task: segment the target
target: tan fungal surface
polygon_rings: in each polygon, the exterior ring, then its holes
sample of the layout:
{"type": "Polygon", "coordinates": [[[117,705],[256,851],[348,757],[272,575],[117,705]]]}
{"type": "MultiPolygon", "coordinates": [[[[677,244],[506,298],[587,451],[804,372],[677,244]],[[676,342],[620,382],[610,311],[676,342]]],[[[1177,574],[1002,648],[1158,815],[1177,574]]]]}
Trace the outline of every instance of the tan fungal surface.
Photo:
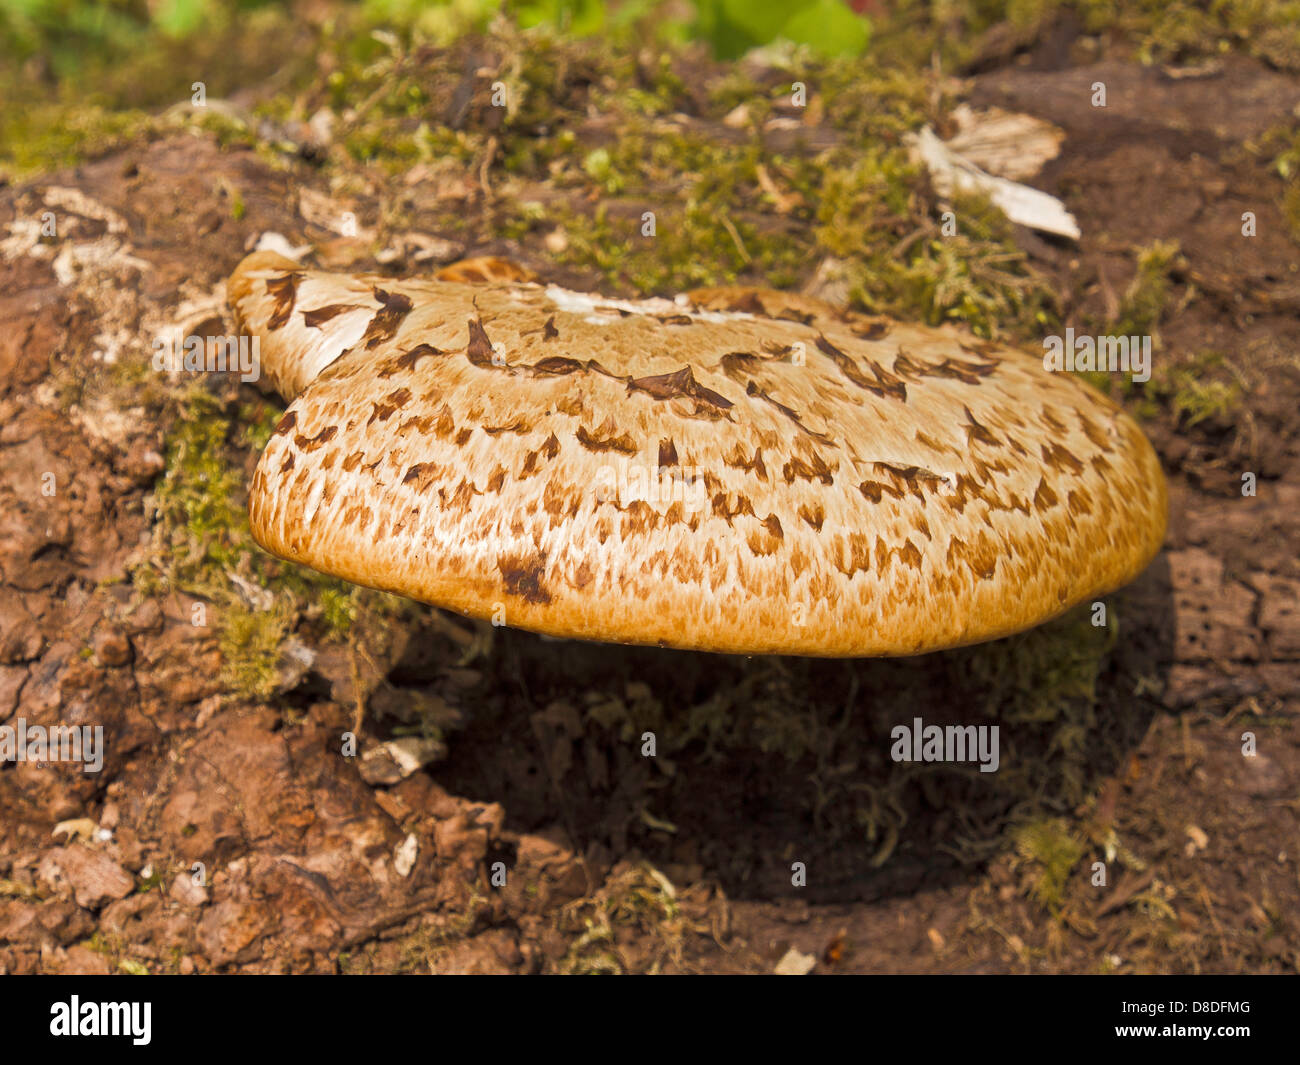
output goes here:
{"type": "Polygon", "coordinates": [[[1135,578],[1160,548],[1166,521],[1166,490],[1156,455],[1134,422],[1103,396],[1029,355],[959,334],[841,312],[817,301],[761,289],[708,289],[670,300],[621,301],[518,281],[477,284],[318,274],[272,254],[246,258],[230,282],[230,298],[244,329],[262,337],[263,373],[293,402],[264,452],[250,487],[253,534],[267,550],[325,572],[474,616],[552,635],[729,652],[842,656],[911,654],[994,638],[1030,627],[1135,578]]]}

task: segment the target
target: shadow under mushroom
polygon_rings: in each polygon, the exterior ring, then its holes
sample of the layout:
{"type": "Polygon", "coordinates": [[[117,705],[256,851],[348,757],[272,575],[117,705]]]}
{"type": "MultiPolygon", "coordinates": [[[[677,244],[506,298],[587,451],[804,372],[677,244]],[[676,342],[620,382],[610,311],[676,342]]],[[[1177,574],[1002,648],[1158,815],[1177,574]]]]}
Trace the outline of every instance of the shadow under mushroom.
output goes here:
{"type": "MultiPolygon", "coordinates": [[[[498,629],[481,688],[469,702],[467,729],[453,738],[449,760],[431,771],[438,782],[456,794],[505,805],[508,828],[527,833],[558,825],[578,852],[619,857],[636,851],[657,864],[716,879],[731,898],[764,899],[793,896],[791,864],[803,862],[808,880],[798,894],[812,903],[869,900],[935,886],[969,875],[1010,844],[1017,826],[1078,811],[1109,777],[1122,773],[1159,706],[1173,651],[1173,616],[1167,562],[1161,556],[1137,582],[1106,599],[1106,625],[1096,627],[1091,603],[1047,625],[1000,641],[908,659],[755,658],[546,640],[525,632],[498,629]],[[998,770],[980,773],[978,763],[893,761],[891,731],[919,718],[927,725],[998,726],[998,770]],[[656,756],[641,754],[652,731],[656,756]]],[[[411,654],[389,676],[398,685],[433,685],[436,677],[411,654]]]]}

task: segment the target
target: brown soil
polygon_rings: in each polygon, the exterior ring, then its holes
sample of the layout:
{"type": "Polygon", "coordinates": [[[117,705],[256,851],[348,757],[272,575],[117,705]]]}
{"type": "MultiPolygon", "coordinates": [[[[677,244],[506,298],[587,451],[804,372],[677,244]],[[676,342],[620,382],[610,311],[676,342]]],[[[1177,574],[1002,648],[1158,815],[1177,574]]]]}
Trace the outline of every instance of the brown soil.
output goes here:
{"type": "MultiPolygon", "coordinates": [[[[1042,799],[1083,843],[1068,878],[1049,896],[1031,850],[1010,831],[1009,796],[954,773],[902,789],[903,829],[868,838],[837,782],[861,780],[864,795],[898,774],[882,735],[900,704],[924,718],[979,720],[963,652],[898,663],[759,660],[551,643],[506,629],[466,662],[466,623],[417,610],[360,658],[369,697],[361,746],[387,739],[411,699],[435,700],[463,719],[444,760],[391,786],[368,785],[338,747],[356,712],[358,657],[324,644],[304,682],[268,704],[222,698],[218,644],[193,626],[189,597],[141,595],[129,567],[151,538],[145,503],[163,464],[164,426],[120,403],[122,364],[80,364],[182,318],[196,334],[230,331],[211,295],[259,232],[307,236],[292,192],[311,175],[274,173],[251,152],[192,135],[166,139],[0,192],[0,233],[58,203],[61,240],[81,257],[0,255],[0,721],[102,723],[109,740],[104,771],[0,765],[0,972],[107,972],[126,963],[158,971],[771,971],[791,947],[816,958],[818,971],[1295,971],[1300,968],[1300,560],[1300,272],[1265,162],[1242,147],[1300,101],[1300,80],[1233,58],[1210,77],[1178,78],[1130,63],[1041,71],[1033,56],[974,78],[971,100],[1046,117],[1066,130],[1063,152],[1034,183],[1063,197],[1085,234],[1077,249],[1024,235],[1037,266],[1055,278],[1065,320],[1106,319],[1134,274],[1134,247],[1174,239],[1182,247],[1163,350],[1228,352],[1244,387],[1241,412],[1190,427],[1166,410],[1145,423],[1170,478],[1172,513],[1166,553],[1115,605],[1122,621],[1082,760],[1081,804],[1045,778],[1042,799]],[[817,704],[797,757],[693,743],[671,757],[641,758],[637,706],[665,714],[661,745],[690,725],[672,711],[710,703],[722,717],[817,704]],[[1108,83],[1108,108],[1089,105],[1092,82],[1108,83]],[[1107,888],[1090,883],[1093,860],[1109,861],[1107,888]],[[1257,212],[1258,237],[1240,236],[1245,210],[1257,212]],[[791,863],[807,864],[807,887],[791,885],[791,863]],[[1257,495],[1241,495],[1242,473],[1257,474],[1257,495]],[[809,810],[810,779],[829,799],[809,810]],[[1244,732],[1254,733],[1258,754],[1242,757],[1244,732]],[[206,886],[191,882],[192,863],[206,866],[206,886]]],[[[1023,752],[1045,748],[1051,734],[1027,722],[1013,734],[1023,752]]],[[[542,245],[465,249],[507,253],[545,270],[542,245]]]]}

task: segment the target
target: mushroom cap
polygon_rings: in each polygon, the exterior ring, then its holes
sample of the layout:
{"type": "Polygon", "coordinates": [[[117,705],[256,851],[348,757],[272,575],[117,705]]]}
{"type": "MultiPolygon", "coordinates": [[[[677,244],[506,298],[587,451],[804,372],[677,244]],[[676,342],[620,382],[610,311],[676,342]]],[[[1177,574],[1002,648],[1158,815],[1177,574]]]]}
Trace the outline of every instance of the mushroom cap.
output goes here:
{"type": "Polygon", "coordinates": [[[843,656],[910,655],[1001,637],[1038,624],[1133,579],[1157,553],[1164,535],[1168,499],[1158,459],[1137,425],[1113,402],[1069,375],[1048,373],[1032,355],[962,334],[844,312],[815,300],[762,289],[699,290],[684,298],[625,301],[525,283],[469,284],[313,273],[277,256],[259,252],[241,263],[228,289],[242,327],[262,338],[263,371],[293,402],[268,443],[252,479],[249,507],[253,535],[270,552],[330,574],[459,612],[554,636],[725,652],[843,656]]]}

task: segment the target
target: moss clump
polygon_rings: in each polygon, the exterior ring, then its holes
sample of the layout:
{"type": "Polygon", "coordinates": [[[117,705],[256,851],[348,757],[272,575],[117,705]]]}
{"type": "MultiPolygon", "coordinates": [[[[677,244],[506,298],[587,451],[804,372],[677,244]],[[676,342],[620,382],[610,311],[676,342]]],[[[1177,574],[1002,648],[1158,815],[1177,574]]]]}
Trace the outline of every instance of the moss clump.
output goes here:
{"type": "MultiPolygon", "coordinates": [[[[352,586],[283,564],[265,554],[253,541],[246,514],[246,468],[265,445],[281,412],[267,402],[224,403],[201,386],[193,386],[181,397],[172,430],[168,435],[165,472],[155,491],[152,507],[155,520],[155,544],[147,565],[166,586],[219,602],[238,600],[232,576],[273,593],[333,590],[341,593],[352,586]]],[[[348,611],[337,601],[330,616],[341,620],[348,611]]]]}
{"type": "Polygon", "coordinates": [[[0,176],[19,178],[84,163],[130,145],[139,145],[182,132],[197,130],[213,134],[222,147],[241,145],[257,148],[260,156],[277,167],[283,166],[279,153],[289,146],[270,144],[260,138],[243,118],[231,111],[219,107],[171,110],[155,116],[140,110],[111,111],[96,103],[79,100],[66,103],[44,104],[0,110],[0,176]]]}
{"type": "Polygon", "coordinates": [[[1015,849],[1021,863],[1025,891],[1056,918],[1061,915],[1071,874],[1085,853],[1085,843],[1062,818],[1031,821],[1015,831],[1015,849]]]}
{"type": "Polygon", "coordinates": [[[154,120],[142,111],[112,111],[91,103],[35,106],[31,108],[13,107],[0,108],[0,174],[17,179],[36,173],[57,170],[103,154],[147,136],[154,120]]]}
{"type": "MultiPolygon", "coordinates": [[[[1225,428],[1236,424],[1245,407],[1243,379],[1237,367],[1221,352],[1204,350],[1175,365],[1160,364],[1154,369],[1150,380],[1140,384],[1121,377],[1121,393],[1129,402],[1130,411],[1141,420],[1152,420],[1167,411],[1184,430],[1202,426],[1209,428],[1225,428]]],[[[1112,375],[1099,372],[1083,375],[1096,387],[1108,393],[1112,375]]]]}
{"type": "MultiPolygon", "coordinates": [[[[847,268],[855,283],[851,291],[857,303],[868,310],[938,324],[958,321],[980,337],[1027,338],[1056,327],[1055,298],[1044,281],[1027,268],[1027,257],[1015,247],[1006,218],[984,198],[956,197],[951,210],[958,222],[957,232],[944,236],[941,227],[920,218],[914,220],[916,228],[901,241],[875,242],[850,259],[847,268]]],[[[838,232],[858,233],[852,228],[838,232]]]]}
{"type": "Polygon", "coordinates": [[[899,138],[927,122],[940,121],[949,101],[932,75],[892,66],[889,52],[850,60],[777,52],[761,80],[674,45],[654,55],[576,43],[540,26],[527,31],[498,21],[483,38],[436,51],[401,33],[327,39],[321,47],[331,58],[315,81],[291,97],[278,95],[258,107],[281,126],[304,122],[322,107],[334,113],[336,137],[319,162],[337,178],[355,177],[358,162],[396,178],[423,164],[491,188],[481,212],[448,211],[435,221],[440,229],[475,245],[494,239],[526,243],[558,228],[568,244],[557,256],[564,264],[594,272],[622,292],[649,294],[734,282],[797,288],[828,260],[859,306],[915,319],[966,322],[977,334],[1032,338],[1051,320],[1051,295],[1014,247],[1006,221],[984,201],[961,200],[959,233],[940,233],[937,206],[924,176],[911,167],[899,138]],[[793,81],[808,86],[805,115],[812,138],[839,143],[814,150],[796,138],[776,151],[763,124],[778,112],[789,121],[793,81]],[[747,118],[720,126],[730,111],[743,102],[747,118]],[[644,232],[646,211],[655,213],[655,235],[644,232]],[[691,64],[690,92],[680,72],[691,64]]]}
{"type": "MultiPolygon", "coordinates": [[[[1178,243],[1158,240],[1136,250],[1137,267],[1134,278],[1126,289],[1114,320],[1097,324],[1098,334],[1115,337],[1135,337],[1150,336],[1153,350],[1160,347],[1159,324],[1166,314],[1174,282],[1174,274],[1186,267],[1178,243]]],[[[1103,393],[1110,394],[1115,375],[1099,370],[1081,373],[1082,378],[1103,393]]],[[[1125,398],[1142,393],[1143,385],[1127,377],[1119,377],[1120,393],[1125,398]]],[[[1147,402],[1139,404],[1138,415],[1149,417],[1155,415],[1155,407],[1147,402]]]]}
{"type": "Polygon", "coordinates": [[[233,424],[214,396],[197,386],[187,393],[167,445],[166,470],[153,499],[156,519],[155,563],[173,588],[212,599],[229,588],[222,572],[236,569],[249,558],[251,540],[242,503],[243,479],[230,461],[227,447],[233,424]]]}
{"type": "Polygon", "coordinates": [[[358,608],[356,589],[351,587],[326,587],[320,591],[320,603],[324,624],[329,631],[341,634],[349,630],[357,618],[358,608]]]}
{"type": "MultiPolygon", "coordinates": [[[[922,73],[930,63],[929,59],[915,65],[900,63],[887,52],[880,52],[865,60],[832,60],[817,70],[814,84],[828,124],[843,134],[849,143],[857,145],[896,144],[902,135],[935,120],[952,102],[944,86],[922,73]]],[[[791,71],[792,80],[806,80],[797,69],[791,71]]],[[[782,92],[788,92],[788,86],[780,86],[782,92]]]]}
{"type": "Polygon", "coordinates": [[[665,964],[680,962],[686,933],[691,929],[678,904],[676,890],[663,874],[645,862],[616,865],[600,889],[592,895],[565,906],[556,919],[559,930],[571,939],[567,952],[556,968],[562,974],[623,974],[633,970],[620,948],[620,939],[630,934],[642,950],[647,938],[654,948],[653,956],[638,960],[637,971],[655,973],[662,971],[665,964]]]}
{"type": "Polygon", "coordinates": [[[643,294],[661,294],[734,282],[755,268],[777,286],[788,286],[796,280],[801,268],[795,248],[767,238],[751,224],[698,200],[691,200],[679,211],[656,214],[654,236],[642,235],[642,217],[615,216],[603,204],[591,218],[580,215],[562,216],[561,225],[569,242],[567,250],[558,257],[562,263],[597,269],[616,288],[643,294]]]}
{"type": "MultiPolygon", "coordinates": [[[[948,102],[930,75],[889,66],[890,56],[827,60],[790,53],[789,70],[769,69],[761,82],[674,47],[653,56],[574,43],[540,27],[526,32],[502,21],[473,46],[462,40],[438,53],[401,32],[362,37],[343,28],[317,42],[329,60],[301,90],[272,96],[257,106],[262,125],[223,107],[136,121],[123,135],[160,135],[175,127],[210,129],[225,143],[249,143],[273,160],[294,148],[276,134],[325,108],[335,113],[336,139],[318,160],[337,177],[355,173],[358,162],[398,177],[419,164],[470,171],[494,184],[506,175],[550,188],[540,215],[523,216],[509,193],[481,219],[497,237],[522,240],[534,235],[543,223],[563,229],[569,244],[563,262],[595,271],[623,291],[653,293],[737,281],[783,287],[801,286],[829,258],[859,306],[929,321],[962,321],[982,335],[1033,336],[1047,319],[1050,297],[1012,246],[1005,224],[986,203],[961,202],[961,232],[943,239],[935,230],[936,203],[899,146],[900,135],[939,118],[948,102]],[[840,146],[816,152],[802,145],[774,152],[761,126],[776,110],[788,113],[795,79],[808,85],[807,113],[816,129],[839,136],[840,146]],[[748,121],[720,136],[718,124],[736,102],[744,103],[748,121]],[[688,62],[705,70],[691,79],[708,93],[688,92],[679,70],[688,62]],[[611,140],[590,131],[593,114],[620,134],[611,140]],[[642,235],[644,212],[656,213],[655,236],[642,235]],[[481,73],[465,74],[472,57],[481,73]]],[[[77,132],[18,161],[22,168],[81,158],[112,141],[77,132]]],[[[470,242],[481,232],[472,219],[450,212],[470,242]]]]}
{"type": "Polygon", "coordinates": [[[283,641],[302,624],[317,625],[323,638],[344,638],[364,610],[387,610],[386,597],[272,558],[255,545],[247,522],[245,478],[253,457],[265,445],[280,412],[266,401],[225,403],[199,385],[183,393],[166,448],[166,469],[153,495],[154,543],[148,557],[133,570],[133,581],[145,591],[175,589],[208,601],[215,607],[219,644],[224,664],[222,679],[233,693],[264,699],[274,690],[283,641]]]}
{"type": "Polygon", "coordinates": [[[248,609],[238,605],[232,605],[223,609],[218,621],[218,644],[223,658],[223,680],[232,691],[253,698],[268,699],[275,690],[282,645],[289,632],[291,619],[286,609],[248,609]]]}
{"type": "Polygon", "coordinates": [[[1221,352],[1207,351],[1180,365],[1166,369],[1147,386],[1147,393],[1153,400],[1167,406],[1184,427],[1190,428],[1206,423],[1230,426],[1243,406],[1243,388],[1232,364],[1221,352]]]}
{"type": "Polygon", "coordinates": [[[1069,703],[1093,703],[1101,661],[1114,645],[1118,626],[1113,608],[1106,611],[1105,624],[1093,625],[1094,609],[1087,603],[1056,620],[1011,637],[952,652],[959,679],[978,694],[983,710],[1010,722],[1024,723],[1057,720],[1069,703]]]}
{"type": "Polygon", "coordinates": [[[1183,265],[1178,243],[1157,240],[1137,251],[1137,273],[1125,293],[1117,317],[1108,330],[1109,335],[1122,336],[1154,334],[1167,306],[1172,286],[1172,274],[1183,265]]]}
{"type": "Polygon", "coordinates": [[[1246,152],[1255,159],[1266,163],[1284,182],[1279,204],[1289,234],[1292,240],[1300,245],[1300,128],[1294,120],[1287,120],[1267,130],[1257,138],[1247,141],[1245,145],[1246,152]]]}
{"type": "MultiPolygon", "coordinates": [[[[753,130],[739,141],[628,116],[619,123],[623,131],[617,143],[550,159],[546,179],[556,186],[588,185],[599,204],[591,213],[551,207],[545,220],[562,231],[568,243],[561,261],[600,272],[612,286],[638,293],[669,293],[694,286],[744,282],[785,288],[803,285],[821,263],[845,281],[847,299],[867,310],[931,322],[960,321],[982,336],[1031,337],[1056,321],[1047,283],[1029,270],[1004,216],[985,199],[962,197],[953,205],[961,222],[956,234],[941,229],[923,176],[911,166],[903,149],[869,142],[864,149],[836,148],[814,154],[772,153],[753,130]],[[654,214],[653,235],[648,231],[647,212],[654,214]]],[[[522,226],[514,219],[502,220],[500,233],[519,239],[538,226],[535,217],[522,226]]],[[[917,117],[906,105],[893,117],[901,126],[917,117]]],[[[861,119],[850,109],[841,117],[856,130],[861,119]]]]}
{"type": "Polygon", "coordinates": [[[1289,183],[1283,195],[1282,202],[1282,210],[1293,240],[1300,244],[1300,176],[1289,183]]]}
{"type": "Polygon", "coordinates": [[[1300,12],[1294,3],[1261,3],[1256,0],[1218,0],[1210,5],[1189,0],[1146,0],[1118,3],[1113,0],[1075,0],[1060,6],[1072,8],[1082,16],[1085,30],[1119,41],[1129,41],[1143,63],[1188,62],[1237,50],[1262,58],[1283,69],[1300,70],[1300,12]]]}
{"type": "Polygon", "coordinates": [[[414,163],[431,161],[435,156],[432,139],[428,137],[427,127],[421,125],[411,132],[388,130],[377,124],[369,124],[361,128],[347,133],[343,141],[344,146],[353,160],[363,163],[379,163],[387,172],[395,174],[409,169],[414,163]]]}

